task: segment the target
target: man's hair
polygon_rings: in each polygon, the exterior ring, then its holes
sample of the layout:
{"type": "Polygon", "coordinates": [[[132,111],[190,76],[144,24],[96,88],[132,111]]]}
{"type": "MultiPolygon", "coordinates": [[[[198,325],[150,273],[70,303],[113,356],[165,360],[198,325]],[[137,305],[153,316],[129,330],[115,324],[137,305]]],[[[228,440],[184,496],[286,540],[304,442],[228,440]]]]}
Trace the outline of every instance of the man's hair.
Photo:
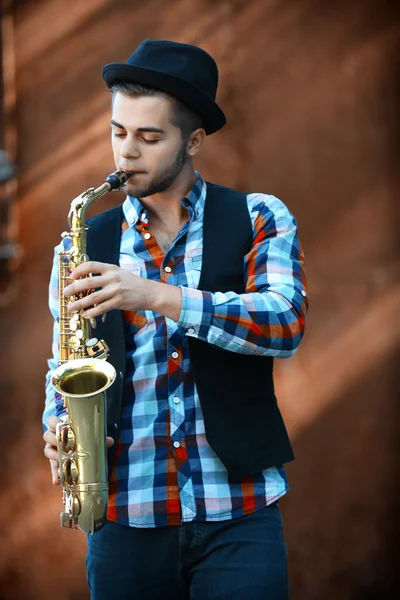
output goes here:
{"type": "Polygon", "coordinates": [[[204,128],[202,120],[195,112],[182,102],[176,98],[162,91],[145,85],[128,82],[119,82],[112,85],[110,89],[114,98],[116,93],[119,92],[129,97],[156,96],[164,97],[169,99],[171,103],[171,111],[170,120],[173,125],[180,128],[181,132],[182,140],[186,143],[193,131],[199,128],[204,128]]]}

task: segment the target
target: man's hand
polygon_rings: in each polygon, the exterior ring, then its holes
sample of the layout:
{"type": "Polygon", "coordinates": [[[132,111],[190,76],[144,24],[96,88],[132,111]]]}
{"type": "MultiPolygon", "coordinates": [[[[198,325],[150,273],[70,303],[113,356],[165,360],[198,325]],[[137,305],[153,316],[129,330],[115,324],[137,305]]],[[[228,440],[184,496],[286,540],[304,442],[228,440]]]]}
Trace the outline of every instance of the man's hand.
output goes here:
{"type": "Polygon", "coordinates": [[[45,446],[44,451],[45,456],[50,459],[50,465],[52,477],[52,481],[53,485],[59,485],[59,459],[57,447],[56,429],[57,423],[62,422],[60,418],[53,416],[49,417],[47,422],[49,429],[43,434],[43,438],[46,442],[45,446]]]}
{"type": "Polygon", "coordinates": [[[181,309],[181,292],[179,287],[149,280],[133,274],[115,265],[92,261],[88,261],[78,266],[70,276],[75,281],[64,289],[64,295],[68,297],[76,295],[88,290],[97,290],[90,294],[69,304],[68,310],[73,313],[84,309],[83,318],[89,318],[96,317],[114,309],[130,311],[149,310],[160,313],[178,322],[181,309]],[[92,272],[98,275],[91,277],[92,272]]]}
{"type": "MultiPolygon", "coordinates": [[[[63,420],[55,416],[50,416],[47,422],[48,426],[48,430],[43,434],[43,438],[46,443],[44,449],[44,453],[47,458],[49,458],[53,485],[59,485],[60,481],[59,474],[59,457],[57,448],[56,425],[63,420]]],[[[111,447],[114,443],[113,438],[107,436],[106,441],[106,446],[111,447]]]]}

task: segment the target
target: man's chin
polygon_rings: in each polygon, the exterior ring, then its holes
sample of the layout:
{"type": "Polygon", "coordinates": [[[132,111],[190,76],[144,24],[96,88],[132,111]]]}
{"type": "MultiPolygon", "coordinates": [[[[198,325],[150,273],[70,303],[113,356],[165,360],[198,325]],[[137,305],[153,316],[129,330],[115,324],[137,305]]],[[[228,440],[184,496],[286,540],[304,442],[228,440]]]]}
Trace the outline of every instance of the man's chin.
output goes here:
{"type": "Polygon", "coordinates": [[[148,195],[148,186],[144,186],[136,185],[130,182],[128,182],[123,186],[122,191],[123,189],[124,193],[130,196],[139,198],[148,195]]]}

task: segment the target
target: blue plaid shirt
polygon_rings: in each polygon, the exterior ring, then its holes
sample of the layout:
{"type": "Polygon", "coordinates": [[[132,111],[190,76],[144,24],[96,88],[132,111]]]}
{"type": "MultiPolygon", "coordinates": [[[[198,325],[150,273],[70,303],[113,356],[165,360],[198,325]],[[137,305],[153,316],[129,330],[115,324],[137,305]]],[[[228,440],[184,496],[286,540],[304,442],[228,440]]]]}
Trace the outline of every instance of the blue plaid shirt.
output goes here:
{"type": "MultiPolygon", "coordinates": [[[[127,197],[123,205],[124,220],[121,233],[120,266],[136,275],[182,287],[182,309],[178,323],[151,311],[123,311],[127,367],[119,438],[117,442],[115,463],[111,472],[108,519],[122,524],[138,527],[157,527],[195,520],[221,521],[251,513],[280,498],[288,489],[284,468],[278,465],[239,483],[230,482],[225,468],[206,440],[202,412],[190,364],[187,337],[193,336],[230,351],[285,358],[295,354],[303,334],[307,300],[302,251],[297,234],[296,221],[282,202],[270,195],[249,194],[247,200],[254,236],[253,247],[244,259],[246,294],[211,292],[197,290],[202,264],[202,238],[203,216],[207,185],[198,173],[196,183],[182,203],[187,209],[189,218],[165,255],[151,232],[145,208],[137,198],[127,197]]],[[[49,362],[46,390],[45,424],[49,415],[64,415],[62,403],[49,384],[50,373],[58,364],[58,273],[55,259],[50,284],[50,308],[54,318],[53,358],[49,362]]],[[[70,245],[67,237],[56,250],[70,245]]]]}

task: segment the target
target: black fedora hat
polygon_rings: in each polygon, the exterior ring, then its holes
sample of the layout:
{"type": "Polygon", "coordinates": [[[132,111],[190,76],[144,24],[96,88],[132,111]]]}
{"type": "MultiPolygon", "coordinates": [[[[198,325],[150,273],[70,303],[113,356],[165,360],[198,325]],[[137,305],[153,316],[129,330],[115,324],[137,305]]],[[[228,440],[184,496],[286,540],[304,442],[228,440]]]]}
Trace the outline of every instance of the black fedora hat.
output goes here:
{"type": "Polygon", "coordinates": [[[147,39],[143,41],[125,63],[111,63],[103,66],[103,77],[109,89],[114,84],[121,81],[136,83],[152,87],[165,92],[183,102],[202,118],[205,130],[208,135],[217,131],[225,125],[226,119],[224,114],[215,101],[218,82],[218,68],[213,58],[201,48],[191,45],[171,41],[147,39]]]}

